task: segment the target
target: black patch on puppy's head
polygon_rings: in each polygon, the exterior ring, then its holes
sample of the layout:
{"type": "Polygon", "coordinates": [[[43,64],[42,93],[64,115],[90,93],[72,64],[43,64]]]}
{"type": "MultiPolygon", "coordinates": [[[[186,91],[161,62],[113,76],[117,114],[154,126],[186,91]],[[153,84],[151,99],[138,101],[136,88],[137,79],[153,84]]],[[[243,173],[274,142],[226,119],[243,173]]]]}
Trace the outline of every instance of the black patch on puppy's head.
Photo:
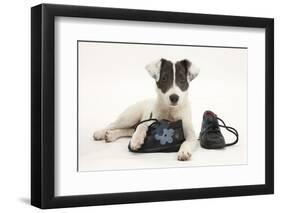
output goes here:
{"type": "Polygon", "coordinates": [[[156,83],[158,88],[164,93],[168,91],[173,85],[173,66],[172,62],[165,59],[161,59],[161,63],[160,74],[159,80],[156,83]]]}
{"type": "Polygon", "coordinates": [[[178,62],[177,61],[175,65],[176,71],[176,75],[175,73],[176,78],[175,80],[176,84],[182,91],[186,91],[188,89],[189,85],[188,78],[187,80],[189,69],[189,68],[191,64],[187,59],[183,60],[178,62]]]}

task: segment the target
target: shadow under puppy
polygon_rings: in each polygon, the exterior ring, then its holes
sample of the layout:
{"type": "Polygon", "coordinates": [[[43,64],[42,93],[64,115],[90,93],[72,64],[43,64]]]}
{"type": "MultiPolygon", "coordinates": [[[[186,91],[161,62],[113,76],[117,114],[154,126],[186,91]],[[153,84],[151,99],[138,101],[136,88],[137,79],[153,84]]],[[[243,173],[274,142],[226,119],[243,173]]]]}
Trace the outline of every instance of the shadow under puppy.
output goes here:
{"type": "Polygon", "coordinates": [[[94,133],[94,140],[104,140],[108,142],[114,141],[121,137],[125,137],[132,136],[130,146],[132,150],[139,150],[144,142],[148,128],[151,123],[147,122],[141,124],[137,126],[136,131],[134,128],[139,122],[149,118],[152,112],[153,117],[159,120],[164,119],[172,121],[182,120],[185,141],[182,143],[177,155],[178,160],[186,160],[190,159],[193,150],[196,145],[197,141],[192,123],[190,104],[188,98],[188,90],[190,83],[199,73],[199,69],[192,64],[189,60],[185,59],[174,63],[165,59],[161,59],[147,65],[146,68],[151,76],[155,79],[156,84],[157,98],[155,99],[145,100],[128,107],[115,121],[103,129],[99,130],[94,133]]]}

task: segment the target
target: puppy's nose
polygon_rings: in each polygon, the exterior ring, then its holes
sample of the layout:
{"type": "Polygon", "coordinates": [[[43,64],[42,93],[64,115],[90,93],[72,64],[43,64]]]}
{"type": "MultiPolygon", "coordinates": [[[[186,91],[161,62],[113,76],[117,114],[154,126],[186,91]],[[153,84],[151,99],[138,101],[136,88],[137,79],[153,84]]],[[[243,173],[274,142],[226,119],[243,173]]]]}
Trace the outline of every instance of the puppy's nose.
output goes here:
{"type": "Polygon", "coordinates": [[[173,94],[169,96],[170,101],[174,104],[177,103],[178,99],[179,101],[179,96],[175,94],[173,94]]]}

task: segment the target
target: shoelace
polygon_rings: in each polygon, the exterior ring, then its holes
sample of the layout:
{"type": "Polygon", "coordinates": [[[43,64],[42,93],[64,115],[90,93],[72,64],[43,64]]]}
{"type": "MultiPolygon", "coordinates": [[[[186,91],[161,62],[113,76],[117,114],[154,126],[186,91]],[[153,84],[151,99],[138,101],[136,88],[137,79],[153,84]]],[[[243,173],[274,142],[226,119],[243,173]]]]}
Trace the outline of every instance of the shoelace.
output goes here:
{"type": "Polygon", "coordinates": [[[225,144],[225,146],[229,146],[233,145],[237,143],[239,139],[239,135],[237,130],[234,128],[226,125],[224,121],[218,117],[217,116],[217,120],[218,120],[224,125],[218,124],[214,124],[214,123],[209,125],[206,130],[206,132],[213,132],[215,133],[220,131],[218,127],[222,127],[224,128],[235,135],[236,136],[236,140],[235,141],[231,143],[225,144]]]}
{"type": "MultiPolygon", "coordinates": [[[[219,131],[218,127],[222,127],[224,128],[235,135],[236,136],[236,140],[234,142],[225,144],[225,146],[229,146],[233,145],[237,143],[239,139],[239,135],[237,130],[234,128],[226,125],[224,121],[218,117],[217,116],[217,120],[218,120],[224,125],[219,124],[211,125],[208,126],[206,131],[209,132],[213,132],[215,133],[219,131]]],[[[151,118],[141,121],[136,125],[135,130],[140,124],[151,121],[155,121],[148,126],[148,131],[152,131],[150,130],[158,126],[160,123],[157,119],[151,118]]]]}
{"type": "Polygon", "coordinates": [[[135,131],[136,129],[140,124],[151,121],[155,121],[148,126],[148,131],[153,128],[158,126],[160,123],[157,119],[151,118],[144,120],[139,122],[135,127],[135,131]]]}

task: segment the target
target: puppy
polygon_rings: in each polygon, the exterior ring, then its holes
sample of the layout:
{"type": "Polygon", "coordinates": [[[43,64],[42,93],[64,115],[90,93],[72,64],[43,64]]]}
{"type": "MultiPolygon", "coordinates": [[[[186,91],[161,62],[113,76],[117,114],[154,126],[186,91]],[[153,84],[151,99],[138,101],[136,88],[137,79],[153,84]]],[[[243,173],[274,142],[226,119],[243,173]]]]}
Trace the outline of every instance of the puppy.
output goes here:
{"type": "Polygon", "coordinates": [[[186,59],[173,63],[170,61],[165,59],[161,59],[147,65],[146,68],[149,73],[155,80],[156,84],[157,98],[154,100],[146,100],[135,104],[129,107],[122,113],[119,116],[115,121],[103,129],[95,132],[93,136],[95,140],[104,140],[108,142],[114,141],[121,137],[125,137],[132,136],[130,145],[132,150],[136,150],[140,149],[144,142],[144,139],[150,123],[146,122],[139,125],[135,130],[134,128],[138,122],[149,118],[152,112],[152,117],[158,119],[166,119],[171,121],[182,120],[185,139],[180,148],[177,155],[178,160],[184,161],[190,159],[193,150],[197,141],[193,127],[191,117],[191,110],[188,98],[188,89],[191,81],[198,75],[199,71],[190,61],[186,59]]]}

